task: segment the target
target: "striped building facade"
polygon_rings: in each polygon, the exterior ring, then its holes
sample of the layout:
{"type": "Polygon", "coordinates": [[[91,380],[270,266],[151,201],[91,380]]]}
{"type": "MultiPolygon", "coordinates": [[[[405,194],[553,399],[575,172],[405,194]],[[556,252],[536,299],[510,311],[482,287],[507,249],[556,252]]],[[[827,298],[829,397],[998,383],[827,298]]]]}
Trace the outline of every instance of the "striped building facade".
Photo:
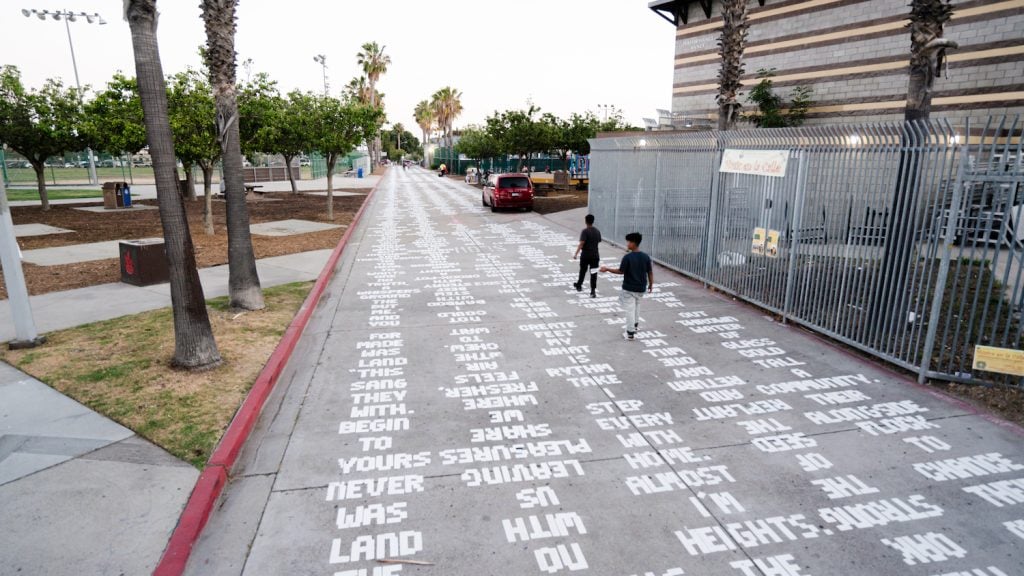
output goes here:
{"type": "MultiPolygon", "coordinates": [[[[754,108],[745,96],[756,83],[756,72],[762,68],[775,68],[775,92],[787,98],[794,85],[812,86],[814,102],[806,123],[856,122],[902,120],[907,94],[910,38],[907,22],[909,0],[751,0],[748,5],[749,29],[744,57],[745,72],[741,94],[744,113],[754,108]]],[[[935,81],[932,116],[956,119],[1006,113],[1024,113],[1024,0],[956,0],[952,19],[945,27],[944,36],[959,43],[959,49],[948,52],[948,69],[935,81]]],[[[717,46],[722,23],[721,0],[656,0],[648,6],[676,26],[675,66],[672,105],[673,117],[716,120],[717,75],[720,67],[717,46]]]]}

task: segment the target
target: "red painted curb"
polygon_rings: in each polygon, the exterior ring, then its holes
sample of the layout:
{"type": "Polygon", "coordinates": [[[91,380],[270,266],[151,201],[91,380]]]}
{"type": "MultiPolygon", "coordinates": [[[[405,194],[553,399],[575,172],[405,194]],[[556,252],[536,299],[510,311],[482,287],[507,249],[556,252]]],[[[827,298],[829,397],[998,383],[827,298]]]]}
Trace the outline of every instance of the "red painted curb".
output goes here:
{"type": "Polygon", "coordinates": [[[198,539],[228,478],[229,473],[257,420],[264,405],[300,338],[328,284],[343,251],[377,189],[379,182],[369,193],[329,258],[310,292],[250,390],[200,476],[180,517],[177,525],[154,572],[154,576],[177,576],[183,573],[193,546],[198,539]]]}

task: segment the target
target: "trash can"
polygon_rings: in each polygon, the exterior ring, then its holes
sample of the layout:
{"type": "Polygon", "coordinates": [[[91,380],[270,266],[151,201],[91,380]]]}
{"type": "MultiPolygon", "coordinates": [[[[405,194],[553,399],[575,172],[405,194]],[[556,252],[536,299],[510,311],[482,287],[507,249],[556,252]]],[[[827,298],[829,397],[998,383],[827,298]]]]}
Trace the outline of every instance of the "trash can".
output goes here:
{"type": "Polygon", "coordinates": [[[123,207],[128,208],[132,208],[132,201],[130,188],[127,184],[122,187],[122,195],[123,207]]]}
{"type": "Polygon", "coordinates": [[[165,251],[165,245],[162,239],[146,240],[123,241],[119,243],[121,277],[122,282],[138,286],[146,286],[169,281],[169,271],[165,251]]]}
{"type": "Polygon", "coordinates": [[[103,201],[105,209],[113,209],[126,207],[130,207],[131,203],[130,198],[126,203],[124,198],[125,192],[129,187],[127,182],[105,182],[102,187],[103,201]]]}
{"type": "Polygon", "coordinates": [[[361,167],[360,166],[357,170],[357,178],[363,178],[363,168],[361,167]]]}

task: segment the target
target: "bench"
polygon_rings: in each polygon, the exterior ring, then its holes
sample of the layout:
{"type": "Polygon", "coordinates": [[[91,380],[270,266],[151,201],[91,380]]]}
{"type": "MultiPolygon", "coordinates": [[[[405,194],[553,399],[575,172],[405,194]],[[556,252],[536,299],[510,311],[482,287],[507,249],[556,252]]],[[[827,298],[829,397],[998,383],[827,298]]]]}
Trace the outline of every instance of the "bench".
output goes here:
{"type": "Polygon", "coordinates": [[[266,193],[257,189],[264,187],[261,185],[247,183],[243,185],[247,196],[255,194],[263,194],[266,193]]]}

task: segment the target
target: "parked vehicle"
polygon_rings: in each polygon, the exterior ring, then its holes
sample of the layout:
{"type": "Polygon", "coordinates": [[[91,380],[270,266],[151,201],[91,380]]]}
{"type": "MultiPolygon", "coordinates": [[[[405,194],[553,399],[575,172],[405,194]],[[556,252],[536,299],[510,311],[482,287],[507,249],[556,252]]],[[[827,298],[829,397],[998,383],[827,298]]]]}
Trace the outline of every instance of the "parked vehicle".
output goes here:
{"type": "Polygon", "coordinates": [[[484,187],[482,194],[482,205],[491,207],[492,213],[504,208],[516,208],[528,211],[533,209],[534,188],[530,179],[526,174],[516,173],[490,175],[484,187]]]}

